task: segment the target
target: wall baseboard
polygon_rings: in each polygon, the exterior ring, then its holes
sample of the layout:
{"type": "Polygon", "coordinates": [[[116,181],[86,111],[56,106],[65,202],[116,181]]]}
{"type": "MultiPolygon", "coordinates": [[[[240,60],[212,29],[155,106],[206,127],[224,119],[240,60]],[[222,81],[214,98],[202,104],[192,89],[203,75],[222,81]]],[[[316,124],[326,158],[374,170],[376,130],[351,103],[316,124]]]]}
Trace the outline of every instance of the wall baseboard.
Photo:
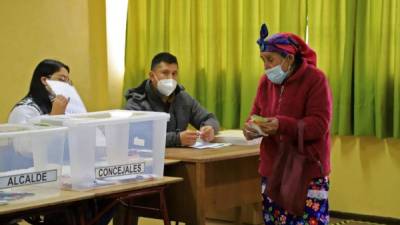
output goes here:
{"type": "Polygon", "coordinates": [[[348,219],[360,221],[370,222],[382,224],[393,225],[399,225],[400,223],[400,218],[383,217],[371,215],[367,215],[351,213],[336,211],[330,211],[330,217],[338,218],[343,219],[348,219]]]}

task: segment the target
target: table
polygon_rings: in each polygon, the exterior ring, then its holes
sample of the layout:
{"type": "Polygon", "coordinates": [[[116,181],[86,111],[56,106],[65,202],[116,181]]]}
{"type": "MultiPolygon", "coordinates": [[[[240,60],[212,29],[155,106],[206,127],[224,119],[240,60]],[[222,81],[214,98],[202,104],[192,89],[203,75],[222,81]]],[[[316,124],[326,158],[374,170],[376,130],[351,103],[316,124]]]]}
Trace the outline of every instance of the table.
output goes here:
{"type": "Polygon", "coordinates": [[[61,190],[59,195],[39,200],[29,201],[17,203],[11,203],[7,205],[0,206],[0,223],[9,220],[16,218],[21,218],[34,215],[46,214],[48,213],[65,210],[68,219],[70,224],[74,224],[76,222],[73,222],[75,216],[73,211],[69,209],[79,204],[79,202],[92,198],[94,194],[83,192],[69,191],[65,190],[61,190]]]}
{"type": "MultiPolygon", "coordinates": [[[[135,210],[148,210],[158,212],[164,221],[164,224],[170,224],[167,208],[165,200],[165,188],[170,184],[176,183],[182,181],[182,178],[176,177],[164,177],[162,178],[158,178],[153,180],[136,182],[119,185],[115,185],[104,188],[95,189],[88,191],[93,194],[95,199],[110,199],[109,203],[100,211],[97,214],[93,220],[88,222],[87,225],[95,224],[100,217],[105,213],[112,209],[115,205],[121,204],[130,209],[135,210]],[[159,197],[159,208],[153,206],[149,207],[144,207],[140,205],[134,204],[133,202],[136,198],[157,194],[159,197]]],[[[133,221],[131,210],[127,212],[127,216],[124,220],[124,224],[132,224],[132,219],[133,221]]],[[[175,160],[170,162],[175,163],[175,160]]]]}
{"type": "Polygon", "coordinates": [[[170,176],[183,177],[184,181],[166,190],[167,203],[171,220],[186,222],[188,224],[204,225],[207,211],[235,208],[237,212],[236,223],[240,224],[240,210],[243,205],[256,204],[261,202],[260,185],[260,176],[258,175],[259,145],[253,146],[231,146],[219,149],[214,149],[198,150],[190,148],[166,148],[166,158],[169,159],[181,160],[183,162],[165,166],[165,175],[170,176]]]}
{"type": "Polygon", "coordinates": [[[164,165],[167,166],[177,164],[181,162],[181,160],[173,159],[165,159],[164,161],[164,165]]]}
{"type": "MultiPolygon", "coordinates": [[[[182,181],[182,178],[170,177],[163,177],[152,180],[128,183],[124,184],[108,186],[96,189],[85,191],[80,191],[60,190],[60,194],[58,196],[30,202],[16,203],[12,203],[8,205],[0,206],[0,222],[15,218],[21,218],[33,215],[38,215],[45,214],[56,211],[64,211],[68,213],[69,224],[93,224],[105,212],[111,209],[115,204],[120,202],[121,199],[128,200],[137,196],[155,193],[164,193],[164,189],[170,184],[182,181]],[[94,219],[86,222],[84,213],[86,209],[83,207],[85,206],[84,201],[92,199],[98,199],[100,198],[105,198],[112,199],[108,207],[106,207],[96,215],[94,219]]],[[[164,201],[164,208],[159,210],[164,214],[167,213],[164,201]]]]}

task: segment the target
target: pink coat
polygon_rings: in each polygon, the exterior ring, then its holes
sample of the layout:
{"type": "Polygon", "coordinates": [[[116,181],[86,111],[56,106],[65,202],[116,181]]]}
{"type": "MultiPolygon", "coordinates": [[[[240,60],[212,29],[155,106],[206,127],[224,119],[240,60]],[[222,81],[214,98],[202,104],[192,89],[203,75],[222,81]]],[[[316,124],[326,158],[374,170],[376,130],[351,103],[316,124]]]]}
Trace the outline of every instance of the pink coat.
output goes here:
{"type": "MultiPolygon", "coordinates": [[[[259,82],[257,93],[250,115],[256,114],[265,117],[276,117],[279,121],[279,125],[278,134],[269,136],[263,138],[260,148],[260,159],[259,172],[261,176],[268,177],[273,173],[273,163],[279,149],[279,142],[283,141],[296,143],[297,137],[297,120],[303,120],[305,124],[304,133],[304,148],[309,150],[322,163],[324,172],[323,176],[327,176],[330,172],[330,134],[329,129],[332,116],[332,101],[331,92],[326,78],[323,72],[304,61],[299,68],[281,85],[274,84],[268,80],[267,76],[263,75],[259,82]]],[[[321,177],[321,173],[319,169],[309,167],[307,171],[311,177],[321,177]]]]}

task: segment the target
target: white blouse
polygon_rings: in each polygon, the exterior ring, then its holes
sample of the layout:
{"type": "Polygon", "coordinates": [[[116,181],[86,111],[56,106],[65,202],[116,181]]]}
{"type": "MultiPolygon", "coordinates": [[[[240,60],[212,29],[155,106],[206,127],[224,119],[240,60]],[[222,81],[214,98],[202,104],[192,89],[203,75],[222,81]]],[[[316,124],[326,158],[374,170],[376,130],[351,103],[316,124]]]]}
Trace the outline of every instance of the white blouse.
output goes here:
{"type": "Polygon", "coordinates": [[[10,114],[8,119],[8,123],[14,123],[21,124],[27,123],[30,119],[43,115],[43,113],[38,105],[34,102],[33,102],[32,98],[28,97],[19,102],[13,109],[10,114]]]}
{"type": "Polygon", "coordinates": [[[33,118],[41,115],[40,111],[38,111],[35,107],[27,105],[19,105],[14,108],[10,114],[8,119],[8,123],[12,123],[23,124],[27,123],[29,120],[33,118]]]}

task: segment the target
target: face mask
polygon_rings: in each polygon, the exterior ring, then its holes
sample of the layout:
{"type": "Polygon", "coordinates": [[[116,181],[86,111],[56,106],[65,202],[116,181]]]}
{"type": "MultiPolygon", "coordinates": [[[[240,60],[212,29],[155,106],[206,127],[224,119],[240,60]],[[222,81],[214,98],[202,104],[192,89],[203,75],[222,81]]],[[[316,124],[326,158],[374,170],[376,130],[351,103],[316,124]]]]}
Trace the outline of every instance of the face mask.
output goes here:
{"type": "Polygon", "coordinates": [[[171,95],[176,88],[177,84],[177,81],[173,79],[161,79],[163,80],[159,80],[157,84],[157,90],[162,94],[165,96],[167,96],[171,95]]]}
{"type": "Polygon", "coordinates": [[[290,67],[287,72],[284,72],[282,69],[282,64],[281,64],[272,68],[265,70],[265,72],[268,78],[272,83],[281,85],[282,83],[287,77],[290,70],[290,67]]]}

